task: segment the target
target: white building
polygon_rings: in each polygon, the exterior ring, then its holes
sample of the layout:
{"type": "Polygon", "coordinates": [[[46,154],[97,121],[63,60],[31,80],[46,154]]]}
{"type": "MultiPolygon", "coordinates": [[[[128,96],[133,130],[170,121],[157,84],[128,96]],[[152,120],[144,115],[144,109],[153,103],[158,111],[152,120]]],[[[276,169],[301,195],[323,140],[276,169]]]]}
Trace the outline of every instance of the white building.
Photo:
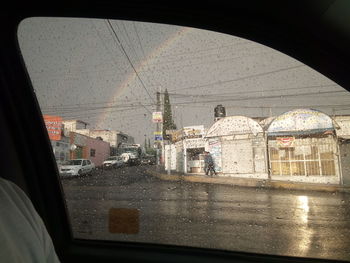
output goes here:
{"type": "Polygon", "coordinates": [[[338,143],[333,120],[331,117],[319,111],[311,109],[298,109],[289,111],[274,118],[267,129],[269,165],[271,180],[279,180],[299,182],[338,184],[341,182],[341,175],[338,143]]]}
{"type": "Polygon", "coordinates": [[[213,124],[209,129],[205,136],[205,137],[208,142],[208,150],[211,154],[214,160],[216,170],[220,176],[228,176],[248,178],[256,178],[267,179],[268,177],[266,163],[266,142],[263,129],[258,122],[250,118],[243,116],[229,116],[221,119],[213,124]]]}
{"type": "Polygon", "coordinates": [[[133,137],[124,133],[120,131],[103,129],[101,130],[91,130],[86,128],[89,124],[83,121],[79,120],[65,120],[67,121],[63,121],[64,127],[65,132],[66,136],[69,136],[69,132],[74,132],[91,137],[92,138],[100,138],[104,141],[108,142],[110,144],[111,148],[111,155],[116,155],[116,148],[122,143],[127,143],[134,144],[135,142],[133,137]]]}
{"type": "Polygon", "coordinates": [[[192,173],[204,173],[204,158],[203,160],[204,151],[208,148],[207,143],[204,138],[205,130],[203,125],[199,125],[195,126],[189,126],[172,133],[173,139],[172,141],[173,143],[169,145],[165,145],[165,168],[168,169],[170,164],[172,170],[176,170],[177,172],[192,173]]]}

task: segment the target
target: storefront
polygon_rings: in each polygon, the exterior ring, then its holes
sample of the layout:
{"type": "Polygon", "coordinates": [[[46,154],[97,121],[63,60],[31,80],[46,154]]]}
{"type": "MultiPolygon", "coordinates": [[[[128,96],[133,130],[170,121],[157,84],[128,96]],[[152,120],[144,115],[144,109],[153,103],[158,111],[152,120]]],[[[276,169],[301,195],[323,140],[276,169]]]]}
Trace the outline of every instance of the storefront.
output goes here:
{"type": "Polygon", "coordinates": [[[230,116],[221,119],[215,123],[208,131],[205,137],[208,142],[208,149],[212,156],[215,164],[215,170],[223,176],[230,176],[252,178],[268,178],[266,166],[266,141],[262,127],[253,119],[243,116],[230,116]]]}
{"type": "Polygon", "coordinates": [[[185,139],[184,141],[184,145],[186,152],[186,162],[187,166],[186,169],[187,173],[204,173],[204,159],[205,143],[206,143],[204,139],[202,138],[196,138],[194,139],[185,139]]]}
{"type": "Polygon", "coordinates": [[[184,127],[183,129],[176,131],[172,133],[172,144],[165,146],[165,168],[168,169],[168,162],[171,166],[171,170],[176,170],[177,172],[192,173],[204,173],[204,152],[207,147],[206,140],[203,139],[204,134],[205,130],[203,125],[194,126],[184,127]]]}
{"type": "Polygon", "coordinates": [[[267,130],[269,167],[271,180],[281,180],[299,182],[324,183],[339,184],[341,175],[339,164],[337,137],[335,131],[332,119],[327,115],[319,111],[310,109],[299,109],[290,111],[276,117],[270,124],[267,130]]]}

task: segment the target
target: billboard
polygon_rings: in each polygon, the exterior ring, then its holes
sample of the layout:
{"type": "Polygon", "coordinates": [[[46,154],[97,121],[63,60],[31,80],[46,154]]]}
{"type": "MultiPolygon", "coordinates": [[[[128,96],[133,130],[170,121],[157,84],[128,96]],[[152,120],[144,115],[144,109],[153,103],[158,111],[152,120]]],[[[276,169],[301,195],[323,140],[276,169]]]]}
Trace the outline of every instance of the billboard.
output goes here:
{"type": "Polygon", "coordinates": [[[152,117],[152,121],[155,123],[162,123],[163,121],[163,119],[162,112],[153,112],[152,117]]]}
{"type": "Polygon", "coordinates": [[[49,136],[50,140],[54,141],[58,141],[61,140],[62,126],[62,118],[58,116],[43,115],[44,119],[44,120],[49,136]]]}

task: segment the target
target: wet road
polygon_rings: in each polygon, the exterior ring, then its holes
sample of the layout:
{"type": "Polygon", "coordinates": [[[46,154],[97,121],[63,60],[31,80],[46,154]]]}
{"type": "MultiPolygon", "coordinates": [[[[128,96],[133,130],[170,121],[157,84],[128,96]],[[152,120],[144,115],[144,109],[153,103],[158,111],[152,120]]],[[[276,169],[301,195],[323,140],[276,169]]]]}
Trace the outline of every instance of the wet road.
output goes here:
{"type": "Polygon", "coordinates": [[[74,236],[78,238],[145,242],[180,245],[282,255],[350,260],[350,194],[246,188],[223,185],[162,181],[147,174],[146,167],[130,167],[78,178],[63,179],[62,183],[73,228],[74,236]],[[118,234],[109,232],[109,212],[111,208],[124,208],[137,209],[139,213],[138,234],[118,234]]]}

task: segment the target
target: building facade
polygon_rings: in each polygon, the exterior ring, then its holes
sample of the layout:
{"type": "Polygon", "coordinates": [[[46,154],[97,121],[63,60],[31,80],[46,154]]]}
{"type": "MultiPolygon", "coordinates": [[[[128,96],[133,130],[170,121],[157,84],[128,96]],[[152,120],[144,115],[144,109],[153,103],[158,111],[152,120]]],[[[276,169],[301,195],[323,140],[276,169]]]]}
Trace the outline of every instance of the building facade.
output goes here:
{"type": "Polygon", "coordinates": [[[70,159],[78,159],[82,158],[85,159],[89,159],[97,166],[102,166],[103,161],[107,159],[110,153],[110,144],[102,140],[94,138],[78,133],[74,132],[70,132],[70,145],[71,143],[70,159]]]}
{"type": "Polygon", "coordinates": [[[205,137],[209,145],[208,150],[212,155],[214,160],[216,171],[222,176],[229,176],[251,178],[258,178],[267,179],[268,177],[266,162],[266,141],[263,130],[259,123],[252,119],[244,116],[229,116],[221,119],[213,124],[209,129],[205,137]]]}
{"type": "Polygon", "coordinates": [[[333,121],[331,117],[319,111],[311,109],[296,109],[277,116],[270,124],[266,131],[268,140],[268,150],[270,174],[272,180],[281,180],[297,182],[323,183],[332,184],[339,184],[341,180],[341,176],[338,141],[333,121]]]}

